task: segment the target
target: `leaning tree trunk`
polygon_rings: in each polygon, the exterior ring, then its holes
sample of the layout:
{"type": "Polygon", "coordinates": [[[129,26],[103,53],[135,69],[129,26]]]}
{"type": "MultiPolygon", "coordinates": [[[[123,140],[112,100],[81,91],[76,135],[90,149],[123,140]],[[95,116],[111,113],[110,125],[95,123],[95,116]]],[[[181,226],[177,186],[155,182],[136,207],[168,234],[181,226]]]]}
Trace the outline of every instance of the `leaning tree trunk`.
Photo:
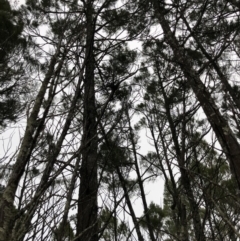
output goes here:
{"type": "Polygon", "coordinates": [[[46,91],[52,78],[54,78],[56,71],[61,69],[62,65],[61,63],[58,63],[58,68],[55,67],[58,61],[60,50],[60,42],[57,49],[55,54],[52,58],[49,66],[48,71],[43,81],[40,89],[36,98],[30,115],[27,120],[27,124],[19,152],[14,165],[5,189],[3,193],[0,198],[0,241],[8,241],[12,240],[12,231],[14,227],[17,216],[17,211],[14,205],[15,195],[26,166],[29,160],[37,139],[41,131],[44,119],[41,120],[40,125],[37,121],[40,109],[42,105],[46,91]]]}
{"type": "Polygon", "coordinates": [[[193,68],[191,62],[191,57],[185,54],[183,47],[179,45],[179,44],[170,27],[168,22],[165,17],[166,11],[163,6],[161,6],[159,2],[155,0],[152,0],[153,6],[155,11],[155,15],[159,22],[162,27],[165,37],[165,41],[169,44],[173,51],[175,60],[179,65],[188,81],[188,82],[195,94],[212,128],[215,133],[218,140],[223,150],[229,161],[230,167],[232,172],[236,179],[239,190],[240,188],[240,146],[236,138],[229,127],[228,122],[224,119],[210,94],[201,80],[198,73],[193,68]]]}
{"type": "Polygon", "coordinates": [[[86,3],[86,62],[84,86],[84,105],[83,128],[83,132],[82,145],[83,149],[82,154],[82,162],[80,170],[80,183],[78,203],[77,226],[77,241],[98,241],[97,215],[98,211],[97,204],[97,191],[98,187],[97,172],[97,132],[95,99],[94,80],[94,58],[93,47],[95,27],[93,16],[93,1],[89,0],[86,3]]]}

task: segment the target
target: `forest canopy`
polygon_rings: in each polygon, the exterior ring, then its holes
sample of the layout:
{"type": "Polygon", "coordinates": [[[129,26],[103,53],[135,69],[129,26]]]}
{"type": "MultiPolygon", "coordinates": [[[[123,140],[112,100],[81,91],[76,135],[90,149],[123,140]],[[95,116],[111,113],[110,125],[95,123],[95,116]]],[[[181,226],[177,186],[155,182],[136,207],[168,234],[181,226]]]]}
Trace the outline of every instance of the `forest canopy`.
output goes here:
{"type": "Polygon", "coordinates": [[[240,84],[240,4],[234,0],[221,1],[213,0],[200,1],[182,0],[27,0],[22,6],[7,0],[0,0],[0,203],[0,241],[146,241],[215,241],[236,241],[240,239],[240,84]],[[157,202],[153,195],[163,197],[157,202]]]}

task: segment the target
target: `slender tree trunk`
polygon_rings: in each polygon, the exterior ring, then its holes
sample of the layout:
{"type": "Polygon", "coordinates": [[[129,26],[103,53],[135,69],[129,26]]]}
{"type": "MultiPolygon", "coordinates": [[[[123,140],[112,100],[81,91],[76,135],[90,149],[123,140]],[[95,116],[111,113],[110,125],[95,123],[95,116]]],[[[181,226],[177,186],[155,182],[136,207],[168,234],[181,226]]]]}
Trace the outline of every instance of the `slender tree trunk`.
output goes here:
{"type": "MultiPolygon", "coordinates": [[[[27,124],[21,147],[9,179],[4,192],[0,201],[0,241],[6,241],[11,240],[11,236],[15,221],[17,212],[14,206],[15,193],[18,187],[19,182],[24,172],[26,166],[28,162],[35,143],[37,138],[41,131],[37,121],[38,116],[48,85],[50,81],[55,75],[55,68],[59,54],[60,44],[58,49],[57,49],[56,53],[52,58],[49,66],[48,73],[47,73],[36,98],[31,114],[27,121],[27,124]]],[[[62,66],[60,62],[58,67],[62,66]]]]}
{"type": "Polygon", "coordinates": [[[80,156],[79,156],[76,162],[76,163],[69,187],[69,190],[67,194],[66,202],[63,215],[61,222],[59,226],[59,229],[57,235],[57,241],[63,241],[65,240],[64,233],[64,228],[68,221],[68,216],[71,205],[72,197],[74,189],[75,183],[76,183],[77,175],[79,167],[80,161],[80,156]]]}
{"type": "Polygon", "coordinates": [[[151,241],[155,241],[156,240],[154,234],[153,229],[151,225],[151,222],[150,217],[148,211],[148,207],[145,193],[142,179],[138,163],[136,147],[134,138],[134,134],[132,129],[131,124],[128,108],[126,104],[126,115],[129,127],[129,135],[132,146],[134,157],[134,163],[138,180],[138,183],[140,190],[143,206],[144,212],[144,214],[146,218],[146,224],[149,232],[149,236],[151,241]]]}
{"type": "MultiPolygon", "coordinates": [[[[186,192],[188,200],[190,205],[190,209],[192,213],[193,224],[195,233],[196,240],[203,241],[205,240],[205,236],[202,227],[199,211],[199,207],[195,199],[191,185],[191,182],[185,165],[184,154],[183,149],[182,151],[178,142],[178,138],[177,134],[172,117],[170,112],[170,108],[167,96],[165,92],[165,90],[161,82],[160,80],[160,82],[162,91],[165,104],[166,114],[169,124],[172,135],[174,146],[175,146],[177,159],[180,170],[182,182],[182,184],[186,192]]],[[[185,124],[187,123],[182,123],[183,127],[181,132],[185,132],[185,124]]],[[[183,148],[185,148],[184,145],[183,143],[183,148]]]]}
{"type": "Polygon", "coordinates": [[[201,50],[202,52],[209,61],[209,62],[213,67],[218,75],[223,87],[224,92],[227,94],[229,93],[231,97],[240,112],[240,97],[238,92],[237,94],[229,83],[227,78],[222,71],[220,66],[218,64],[217,58],[216,60],[209,54],[208,53],[196,35],[189,25],[186,19],[182,15],[182,18],[192,36],[195,40],[198,46],[201,50]]]}
{"type": "Polygon", "coordinates": [[[49,146],[48,154],[47,158],[47,164],[45,168],[39,184],[37,188],[34,196],[28,204],[26,208],[26,212],[22,215],[15,216],[15,226],[12,227],[10,241],[20,241],[24,240],[25,235],[29,230],[30,225],[31,227],[31,221],[37,208],[42,196],[52,183],[53,179],[49,180],[50,175],[53,169],[54,164],[61,150],[61,148],[68,131],[74,116],[77,102],[81,93],[80,85],[81,85],[83,77],[83,71],[85,64],[84,62],[83,65],[77,85],[76,91],[72,101],[69,110],[68,114],[66,118],[65,123],[63,126],[61,134],[56,144],[49,146]]]}
{"type": "MultiPolygon", "coordinates": [[[[178,137],[174,124],[170,111],[170,108],[168,99],[164,88],[160,80],[161,89],[163,94],[165,104],[166,114],[169,124],[172,135],[173,142],[176,150],[176,154],[178,163],[180,169],[181,177],[182,184],[186,192],[186,195],[188,199],[190,205],[190,209],[192,213],[194,229],[195,233],[196,240],[202,241],[206,241],[205,236],[202,227],[201,220],[199,212],[199,207],[194,197],[194,196],[188,172],[186,168],[184,155],[185,157],[184,150],[181,150],[180,145],[178,141],[178,137]]],[[[183,121],[182,126],[183,124],[182,133],[182,137],[184,137],[185,129],[185,121],[183,121]]],[[[185,144],[182,144],[182,147],[185,149],[185,144]]],[[[183,138],[182,142],[184,143],[185,141],[183,138]]],[[[184,214],[183,217],[185,216],[184,214]]]]}
{"type": "Polygon", "coordinates": [[[120,180],[125,196],[125,198],[130,214],[133,221],[134,226],[136,230],[137,236],[139,241],[144,241],[144,239],[141,232],[140,227],[140,226],[137,219],[131,202],[128,191],[126,187],[125,181],[123,176],[119,168],[120,167],[116,167],[117,175],[118,173],[119,179],[120,180]]]}
{"type": "Polygon", "coordinates": [[[114,241],[118,241],[118,237],[117,222],[117,205],[116,207],[117,201],[117,196],[115,188],[116,188],[115,181],[114,173],[112,173],[112,178],[113,190],[114,206],[114,215],[113,213],[114,220],[113,218],[114,224],[114,241]]]}
{"type": "Polygon", "coordinates": [[[93,16],[93,1],[89,0],[85,4],[86,18],[86,28],[87,32],[86,41],[86,62],[84,86],[84,106],[83,129],[83,135],[82,144],[84,147],[82,154],[82,164],[80,170],[80,182],[78,203],[77,226],[77,241],[98,241],[98,230],[97,217],[98,213],[97,200],[98,183],[97,174],[97,137],[96,114],[95,100],[94,79],[94,58],[93,47],[95,27],[93,16]]]}
{"type": "Polygon", "coordinates": [[[171,30],[168,22],[165,18],[166,10],[162,7],[158,1],[152,0],[155,12],[155,15],[162,27],[165,37],[165,41],[170,45],[172,49],[174,54],[175,60],[179,65],[188,81],[205,113],[212,128],[216,135],[221,146],[229,161],[230,167],[232,172],[236,179],[239,190],[240,188],[240,146],[237,140],[231,130],[227,122],[220,113],[218,108],[210,94],[201,80],[198,73],[192,67],[191,58],[185,54],[183,47],[180,46],[176,38],[171,30]]]}

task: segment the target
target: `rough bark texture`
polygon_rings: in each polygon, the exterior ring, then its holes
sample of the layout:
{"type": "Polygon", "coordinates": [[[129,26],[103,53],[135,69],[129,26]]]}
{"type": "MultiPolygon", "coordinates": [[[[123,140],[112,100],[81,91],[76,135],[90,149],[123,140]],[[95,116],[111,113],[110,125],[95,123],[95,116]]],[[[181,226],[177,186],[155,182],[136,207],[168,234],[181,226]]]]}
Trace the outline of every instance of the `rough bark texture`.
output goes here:
{"type": "Polygon", "coordinates": [[[89,0],[86,3],[86,17],[87,21],[86,26],[87,30],[86,49],[86,62],[84,86],[84,101],[83,134],[82,144],[83,148],[82,157],[82,164],[80,170],[80,183],[78,205],[77,228],[77,241],[98,241],[97,215],[98,211],[97,202],[97,191],[98,187],[97,172],[97,139],[96,116],[95,100],[94,79],[94,58],[93,47],[95,26],[93,18],[93,2],[89,0]]]}
{"type": "Polygon", "coordinates": [[[238,188],[240,189],[240,146],[234,135],[231,130],[227,122],[220,113],[218,108],[210,94],[202,82],[200,78],[198,73],[192,67],[191,58],[185,54],[183,47],[179,45],[177,40],[170,28],[168,21],[165,19],[165,15],[166,11],[156,0],[152,0],[155,12],[155,15],[162,27],[165,37],[165,41],[170,45],[172,49],[174,54],[175,60],[179,65],[188,81],[189,84],[193,90],[204,112],[207,117],[210,124],[217,137],[220,144],[229,161],[230,167],[232,172],[236,179],[238,184],[238,188]]]}

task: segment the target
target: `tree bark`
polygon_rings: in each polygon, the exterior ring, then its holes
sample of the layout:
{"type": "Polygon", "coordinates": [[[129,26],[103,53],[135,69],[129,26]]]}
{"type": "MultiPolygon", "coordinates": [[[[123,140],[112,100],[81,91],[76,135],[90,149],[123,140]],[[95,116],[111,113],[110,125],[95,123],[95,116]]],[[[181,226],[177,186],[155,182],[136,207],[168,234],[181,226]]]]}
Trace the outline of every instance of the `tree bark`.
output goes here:
{"type": "Polygon", "coordinates": [[[170,46],[172,49],[174,54],[175,60],[179,65],[188,81],[188,82],[195,94],[212,128],[215,133],[222,148],[225,154],[229,161],[230,166],[232,173],[235,177],[240,190],[240,146],[236,138],[229,127],[228,122],[224,119],[210,94],[207,90],[205,86],[202,82],[197,71],[193,69],[191,62],[191,57],[187,56],[184,51],[183,47],[179,45],[177,40],[170,28],[168,21],[165,19],[165,15],[166,11],[163,6],[160,5],[158,1],[152,0],[153,5],[154,7],[155,15],[163,29],[165,40],[170,46]]]}
{"type": "Polygon", "coordinates": [[[191,28],[184,16],[182,16],[182,18],[187,27],[187,28],[196,42],[198,47],[199,47],[204,55],[209,61],[209,62],[213,67],[218,75],[221,82],[224,88],[223,89],[226,94],[228,94],[229,93],[231,97],[239,111],[240,111],[240,103],[239,94],[235,92],[233,88],[228,81],[227,77],[224,74],[221,69],[221,68],[218,63],[218,60],[211,56],[206,50],[200,40],[199,40],[194,32],[191,28]]]}
{"type": "Polygon", "coordinates": [[[97,217],[98,213],[97,198],[98,185],[97,170],[97,131],[95,99],[94,78],[94,56],[93,47],[95,27],[93,15],[93,1],[89,0],[86,3],[86,28],[87,32],[86,39],[86,61],[84,85],[84,101],[83,132],[82,145],[84,148],[82,154],[82,162],[80,170],[80,182],[78,202],[77,227],[77,241],[98,241],[98,230],[97,217]]]}
{"type": "Polygon", "coordinates": [[[37,96],[30,116],[27,121],[27,124],[21,147],[9,179],[1,199],[0,200],[0,241],[4,241],[11,240],[11,236],[12,230],[14,226],[15,221],[17,212],[14,205],[15,194],[17,190],[19,182],[24,172],[26,166],[28,162],[36,140],[40,132],[38,127],[37,120],[40,109],[42,105],[43,100],[50,81],[54,76],[55,72],[55,68],[60,51],[60,43],[55,55],[52,58],[49,67],[48,71],[42,84],[37,96]],[[37,133],[34,135],[35,131],[37,133]]]}

